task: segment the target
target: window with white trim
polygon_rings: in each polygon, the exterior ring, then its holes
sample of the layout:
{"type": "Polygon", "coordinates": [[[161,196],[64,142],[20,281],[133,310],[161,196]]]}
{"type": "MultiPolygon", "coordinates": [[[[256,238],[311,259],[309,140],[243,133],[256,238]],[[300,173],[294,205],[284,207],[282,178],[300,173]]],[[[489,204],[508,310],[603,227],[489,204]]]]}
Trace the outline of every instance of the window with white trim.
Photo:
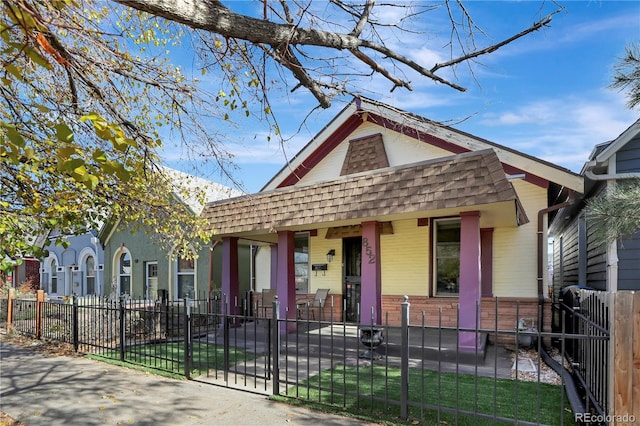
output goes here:
{"type": "Polygon", "coordinates": [[[306,232],[295,234],[294,241],[294,252],[295,274],[295,278],[296,294],[305,294],[309,293],[309,234],[306,232]]]}
{"type": "Polygon", "coordinates": [[[187,253],[176,258],[176,277],[175,281],[176,285],[176,294],[178,299],[189,298],[195,298],[195,261],[193,253],[187,253]]]}
{"type": "Polygon", "coordinates": [[[434,270],[435,292],[436,296],[459,296],[460,261],[460,235],[461,227],[459,219],[440,219],[434,221],[434,245],[434,270]]]}

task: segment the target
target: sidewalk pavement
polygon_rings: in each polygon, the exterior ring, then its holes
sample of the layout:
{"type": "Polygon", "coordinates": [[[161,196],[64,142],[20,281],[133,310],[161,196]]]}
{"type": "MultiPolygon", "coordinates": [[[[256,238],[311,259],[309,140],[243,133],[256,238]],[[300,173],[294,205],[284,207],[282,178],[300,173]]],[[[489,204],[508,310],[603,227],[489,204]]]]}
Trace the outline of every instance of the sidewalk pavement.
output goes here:
{"type": "Polygon", "coordinates": [[[29,426],[48,425],[93,425],[116,424],[143,425],[331,425],[363,425],[372,424],[345,417],[332,415],[268,400],[265,396],[186,380],[174,380],[79,357],[49,356],[10,343],[0,333],[0,411],[29,426]]]}

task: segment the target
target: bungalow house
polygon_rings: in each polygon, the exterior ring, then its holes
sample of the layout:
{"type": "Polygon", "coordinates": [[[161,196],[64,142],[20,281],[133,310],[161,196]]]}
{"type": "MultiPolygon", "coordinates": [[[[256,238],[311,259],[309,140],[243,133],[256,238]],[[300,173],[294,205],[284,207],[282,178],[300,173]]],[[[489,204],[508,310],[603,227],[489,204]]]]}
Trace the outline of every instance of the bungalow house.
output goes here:
{"type": "Polygon", "coordinates": [[[597,145],[592,152],[581,173],[585,179],[585,195],[583,201],[560,211],[553,221],[550,229],[553,240],[554,253],[553,284],[556,295],[563,287],[578,285],[606,291],[629,290],[640,290],[640,232],[607,244],[596,238],[585,211],[588,200],[603,194],[614,185],[623,184],[630,179],[640,178],[640,121],[639,119],[614,140],[597,145]]]}
{"type": "MultiPolygon", "coordinates": [[[[204,245],[190,256],[181,255],[175,252],[175,247],[168,249],[161,247],[153,234],[154,230],[142,229],[132,232],[131,228],[118,219],[107,222],[101,229],[98,236],[103,247],[105,262],[104,271],[105,283],[104,294],[114,297],[124,294],[136,299],[157,299],[160,295],[159,291],[165,291],[170,301],[186,298],[206,298],[210,290],[218,288],[220,284],[222,248],[219,243],[209,246],[204,245]]],[[[177,184],[190,188],[195,187],[204,189],[207,201],[219,200],[239,195],[241,193],[228,187],[174,170],[166,169],[177,184]]],[[[176,193],[176,202],[185,202],[195,214],[199,214],[204,206],[195,198],[189,199],[176,193]]],[[[248,291],[250,286],[250,277],[249,268],[245,266],[239,274],[239,288],[248,291]]],[[[239,262],[243,265],[249,265],[249,247],[242,247],[238,252],[239,262]]]]}
{"type": "MultiPolygon", "coordinates": [[[[560,208],[572,192],[583,192],[583,177],[544,161],[373,100],[356,97],[257,193],[207,204],[202,213],[224,246],[222,289],[232,296],[238,294],[238,275],[234,263],[236,247],[249,242],[260,247],[255,255],[256,289],[275,288],[281,305],[281,317],[295,318],[299,300],[311,298],[318,289],[330,289],[323,315],[363,324],[381,324],[388,313],[390,322],[399,324],[400,303],[405,295],[410,296],[412,323],[419,324],[424,310],[428,324],[437,325],[441,307],[443,326],[455,326],[459,307],[461,328],[476,328],[476,324],[494,328],[496,319],[495,298],[500,298],[497,316],[501,327],[512,330],[516,323],[515,301],[520,301],[519,315],[537,318],[538,306],[547,302],[547,277],[541,265],[546,263],[547,212],[560,208]]],[[[471,335],[460,335],[460,348],[474,350],[478,344],[471,335]]]]}
{"type": "Polygon", "coordinates": [[[58,297],[70,296],[74,294],[79,296],[94,295],[102,295],[104,290],[103,260],[104,256],[102,248],[97,237],[97,231],[92,230],[80,235],[70,235],[66,237],[68,246],[56,245],[55,241],[58,235],[54,232],[48,236],[47,244],[44,248],[48,251],[48,256],[41,261],[40,289],[44,290],[49,296],[58,297]]]}

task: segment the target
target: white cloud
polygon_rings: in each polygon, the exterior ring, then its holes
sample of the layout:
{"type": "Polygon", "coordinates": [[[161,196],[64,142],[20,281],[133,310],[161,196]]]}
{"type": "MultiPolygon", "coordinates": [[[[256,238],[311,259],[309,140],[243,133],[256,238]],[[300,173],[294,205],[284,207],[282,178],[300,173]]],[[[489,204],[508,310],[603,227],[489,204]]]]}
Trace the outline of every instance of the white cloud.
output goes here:
{"type": "Polygon", "coordinates": [[[254,139],[253,137],[244,139],[245,142],[240,142],[229,145],[227,147],[233,155],[234,162],[241,164],[253,163],[270,164],[284,164],[287,158],[289,159],[299,151],[310,139],[304,135],[295,135],[281,143],[274,135],[269,142],[266,133],[258,133],[254,139]]]}
{"type": "MultiPolygon", "coordinates": [[[[565,27],[560,38],[549,41],[562,42],[575,42],[584,40],[595,37],[606,36],[612,31],[618,32],[626,29],[635,30],[637,34],[638,24],[638,14],[625,13],[615,16],[609,17],[605,19],[583,22],[565,27]]],[[[640,12],[639,6],[635,12],[640,12]]]]}
{"type": "Polygon", "coordinates": [[[573,95],[560,98],[538,101],[523,105],[513,110],[500,113],[485,114],[475,123],[485,128],[474,128],[475,134],[508,146],[578,172],[595,145],[614,139],[637,119],[637,115],[624,107],[624,99],[622,95],[603,90],[595,93],[586,93],[581,96],[573,95]]]}

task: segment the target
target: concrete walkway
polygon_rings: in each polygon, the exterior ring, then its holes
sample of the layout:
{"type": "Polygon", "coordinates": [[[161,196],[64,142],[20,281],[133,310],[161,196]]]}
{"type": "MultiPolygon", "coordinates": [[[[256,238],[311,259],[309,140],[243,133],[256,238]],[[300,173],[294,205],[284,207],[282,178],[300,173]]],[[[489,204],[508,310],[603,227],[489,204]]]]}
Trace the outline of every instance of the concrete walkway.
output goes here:
{"type": "Polygon", "coordinates": [[[29,426],[48,425],[94,425],[115,424],[148,425],[360,425],[372,424],[344,417],[327,414],[268,400],[265,396],[196,382],[169,379],[78,357],[48,356],[10,343],[0,333],[0,411],[29,426]]]}

